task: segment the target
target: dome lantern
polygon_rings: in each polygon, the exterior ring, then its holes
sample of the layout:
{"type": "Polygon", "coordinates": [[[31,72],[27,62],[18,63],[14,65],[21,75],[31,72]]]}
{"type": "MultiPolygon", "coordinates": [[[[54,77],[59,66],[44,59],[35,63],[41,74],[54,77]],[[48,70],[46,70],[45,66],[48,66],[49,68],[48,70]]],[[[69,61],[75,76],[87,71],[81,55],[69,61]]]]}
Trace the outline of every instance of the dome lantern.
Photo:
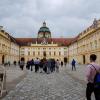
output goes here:
{"type": "Polygon", "coordinates": [[[46,27],[46,22],[44,20],[43,25],[43,27],[46,27]]]}

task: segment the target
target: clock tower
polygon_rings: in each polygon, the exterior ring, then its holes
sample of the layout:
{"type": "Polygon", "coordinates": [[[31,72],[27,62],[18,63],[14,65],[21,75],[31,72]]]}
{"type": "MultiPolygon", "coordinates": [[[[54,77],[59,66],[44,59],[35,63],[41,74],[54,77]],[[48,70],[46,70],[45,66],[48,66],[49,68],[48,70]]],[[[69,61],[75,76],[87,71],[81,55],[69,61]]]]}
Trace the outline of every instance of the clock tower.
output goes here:
{"type": "Polygon", "coordinates": [[[38,38],[51,38],[51,33],[48,27],[46,26],[46,22],[43,22],[43,26],[41,27],[40,28],[38,32],[38,38]]]}

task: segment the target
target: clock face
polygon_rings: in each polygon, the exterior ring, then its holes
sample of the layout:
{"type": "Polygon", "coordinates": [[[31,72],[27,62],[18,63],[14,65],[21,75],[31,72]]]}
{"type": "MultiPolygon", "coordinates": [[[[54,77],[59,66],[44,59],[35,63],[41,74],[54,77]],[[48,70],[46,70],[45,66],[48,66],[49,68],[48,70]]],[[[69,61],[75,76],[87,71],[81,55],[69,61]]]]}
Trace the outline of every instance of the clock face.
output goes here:
{"type": "Polygon", "coordinates": [[[45,34],[45,37],[49,38],[50,36],[50,34],[45,34]]]}
{"type": "Polygon", "coordinates": [[[45,33],[45,37],[48,37],[47,33],[46,35],[45,33]]]}
{"type": "Polygon", "coordinates": [[[50,33],[46,32],[42,32],[38,34],[38,37],[41,38],[50,38],[51,37],[50,33]]]}
{"type": "Polygon", "coordinates": [[[39,38],[42,38],[43,36],[43,34],[39,34],[39,38]]]}

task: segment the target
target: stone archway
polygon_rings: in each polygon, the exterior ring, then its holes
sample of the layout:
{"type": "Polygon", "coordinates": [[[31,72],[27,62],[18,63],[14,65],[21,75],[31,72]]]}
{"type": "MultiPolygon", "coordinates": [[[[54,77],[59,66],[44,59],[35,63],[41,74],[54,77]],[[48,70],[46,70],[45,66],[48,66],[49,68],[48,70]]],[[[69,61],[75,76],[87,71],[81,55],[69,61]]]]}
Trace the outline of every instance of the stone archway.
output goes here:
{"type": "Polygon", "coordinates": [[[25,61],[25,58],[23,57],[21,57],[21,61],[25,61]]]}

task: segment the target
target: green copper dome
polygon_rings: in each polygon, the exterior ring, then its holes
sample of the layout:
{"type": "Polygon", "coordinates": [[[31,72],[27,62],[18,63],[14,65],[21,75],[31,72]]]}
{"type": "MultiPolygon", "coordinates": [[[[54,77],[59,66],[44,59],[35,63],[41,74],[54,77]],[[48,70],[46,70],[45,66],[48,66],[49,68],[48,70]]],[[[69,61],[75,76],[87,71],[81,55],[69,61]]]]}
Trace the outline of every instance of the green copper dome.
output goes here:
{"type": "Polygon", "coordinates": [[[51,33],[48,27],[46,27],[46,23],[44,22],[42,27],[39,29],[38,33],[42,32],[46,32],[51,33]]]}
{"type": "Polygon", "coordinates": [[[43,26],[41,27],[40,28],[38,32],[38,38],[51,38],[51,33],[48,27],[46,26],[46,22],[43,22],[43,26]]]}
{"type": "Polygon", "coordinates": [[[49,32],[50,34],[50,31],[48,27],[41,27],[39,31],[40,32],[49,32]]]}

